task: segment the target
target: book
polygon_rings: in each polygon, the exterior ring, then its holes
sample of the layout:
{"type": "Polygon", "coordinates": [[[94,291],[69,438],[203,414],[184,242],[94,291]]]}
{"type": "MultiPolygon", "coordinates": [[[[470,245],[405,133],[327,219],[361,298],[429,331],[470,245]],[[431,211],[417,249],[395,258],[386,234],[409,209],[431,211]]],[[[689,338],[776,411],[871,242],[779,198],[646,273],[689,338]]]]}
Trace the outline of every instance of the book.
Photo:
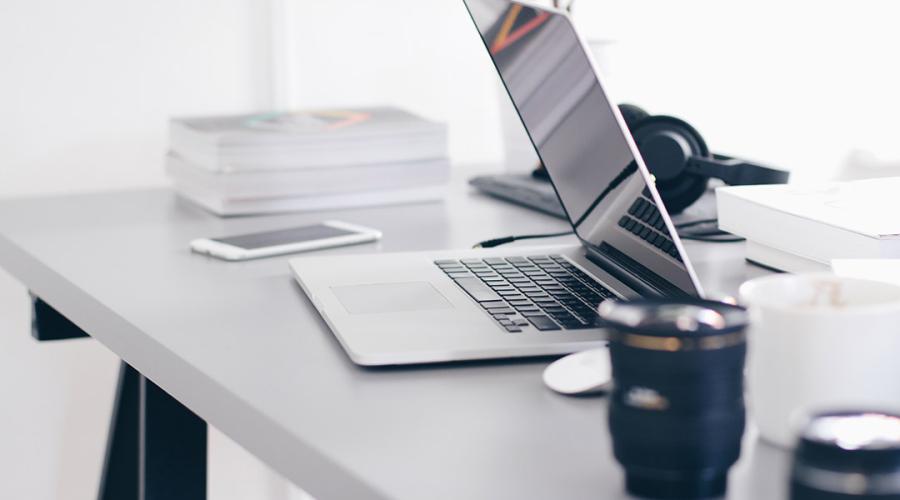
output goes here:
{"type": "Polygon", "coordinates": [[[853,258],[900,258],[900,219],[896,215],[900,206],[900,177],[857,181],[820,183],[809,185],[770,185],[723,187],[716,190],[718,210],[719,228],[747,239],[748,259],[778,270],[797,272],[829,268],[832,259],[853,258]]]}
{"type": "Polygon", "coordinates": [[[337,168],[325,167],[313,167],[295,170],[249,171],[212,171],[190,162],[171,152],[166,158],[166,172],[174,180],[177,187],[193,192],[202,190],[208,195],[223,198],[268,198],[309,196],[370,190],[397,189],[410,187],[443,185],[449,181],[450,165],[446,158],[378,164],[362,164],[337,168]]]}
{"type": "Polygon", "coordinates": [[[299,196],[256,198],[223,198],[214,193],[192,187],[180,186],[176,183],[176,190],[180,196],[218,215],[225,216],[255,215],[299,211],[310,211],[353,208],[372,206],[439,201],[445,196],[446,186],[428,186],[362,191],[347,193],[337,193],[314,196],[299,196]]]}
{"type": "Polygon", "coordinates": [[[395,163],[447,157],[447,125],[427,120],[398,108],[377,107],[339,110],[316,110],[289,112],[275,112],[222,116],[177,118],[170,120],[170,149],[190,162],[213,171],[243,171],[276,170],[378,163],[395,163]]]}

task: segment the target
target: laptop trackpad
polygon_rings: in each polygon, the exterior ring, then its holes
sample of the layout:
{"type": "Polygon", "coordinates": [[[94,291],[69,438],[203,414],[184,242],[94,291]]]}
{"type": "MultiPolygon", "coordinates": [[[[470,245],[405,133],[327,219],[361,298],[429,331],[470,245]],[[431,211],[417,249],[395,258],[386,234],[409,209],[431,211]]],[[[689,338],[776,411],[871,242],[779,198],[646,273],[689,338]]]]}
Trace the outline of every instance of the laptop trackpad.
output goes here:
{"type": "Polygon", "coordinates": [[[436,289],[428,282],[405,282],[401,283],[386,283],[333,287],[331,289],[345,309],[351,314],[364,314],[404,312],[453,308],[452,304],[436,289]]]}

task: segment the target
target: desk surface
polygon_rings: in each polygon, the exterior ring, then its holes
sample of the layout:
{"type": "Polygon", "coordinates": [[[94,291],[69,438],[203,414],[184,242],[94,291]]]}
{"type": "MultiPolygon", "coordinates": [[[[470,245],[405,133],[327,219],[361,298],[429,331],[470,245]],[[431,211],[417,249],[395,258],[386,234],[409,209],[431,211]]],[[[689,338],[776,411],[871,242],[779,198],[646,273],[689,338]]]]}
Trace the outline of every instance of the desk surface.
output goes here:
{"type": "MultiPolygon", "coordinates": [[[[352,364],[290,275],[285,257],[230,264],[190,253],[186,243],[193,238],[265,230],[335,218],[384,230],[381,243],[325,251],[333,253],[358,253],[471,247],[474,242],[500,235],[549,232],[565,228],[563,221],[468,192],[462,179],[455,180],[447,202],[342,211],[228,219],[217,218],[161,189],[8,201],[0,202],[0,264],[29,288],[178,400],[318,499],[472,500],[625,498],[621,471],[611,455],[603,398],[567,398],[553,394],[541,385],[541,372],[548,360],[459,364],[425,368],[363,369],[352,364]]],[[[731,474],[729,499],[784,499],[788,454],[757,442],[751,430],[747,436],[743,457],[731,474]]],[[[743,279],[763,272],[744,264],[742,245],[688,244],[688,250],[709,293],[732,293],[743,279]]]]}

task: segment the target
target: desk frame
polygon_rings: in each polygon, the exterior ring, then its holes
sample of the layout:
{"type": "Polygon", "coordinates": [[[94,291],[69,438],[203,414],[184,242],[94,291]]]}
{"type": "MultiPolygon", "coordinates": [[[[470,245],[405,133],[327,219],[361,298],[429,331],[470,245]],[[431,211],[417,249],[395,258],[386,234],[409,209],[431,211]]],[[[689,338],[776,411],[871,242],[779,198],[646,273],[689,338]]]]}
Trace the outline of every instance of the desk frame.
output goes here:
{"type": "MultiPolygon", "coordinates": [[[[121,361],[97,500],[198,500],[206,498],[207,484],[207,426],[204,421],[151,381],[125,362],[121,361]]],[[[32,294],[32,337],[41,342],[83,338],[90,336],[40,298],[32,294]]]]}

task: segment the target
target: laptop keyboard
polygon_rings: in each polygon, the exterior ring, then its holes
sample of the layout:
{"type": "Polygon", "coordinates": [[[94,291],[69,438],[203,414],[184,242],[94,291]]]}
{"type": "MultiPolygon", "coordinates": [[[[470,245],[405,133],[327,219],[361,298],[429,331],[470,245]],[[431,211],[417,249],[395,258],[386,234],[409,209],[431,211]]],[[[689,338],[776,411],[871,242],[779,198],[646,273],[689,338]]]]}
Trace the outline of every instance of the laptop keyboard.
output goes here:
{"type": "Polygon", "coordinates": [[[531,326],[541,331],[570,330],[595,328],[597,306],[605,300],[617,298],[611,291],[559,255],[543,256],[448,260],[435,260],[435,264],[464,290],[504,328],[509,332],[520,332],[531,326]]]}
{"type": "Polygon", "coordinates": [[[669,236],[663,217],[652,200],[649,190],[645,189],[640,197],[635,200],[630,207],[627,214],[622,216],[618,223],[620,227],[628,231],[675,259],[681,261],[680,256],[674,243],[669,236]]]}

